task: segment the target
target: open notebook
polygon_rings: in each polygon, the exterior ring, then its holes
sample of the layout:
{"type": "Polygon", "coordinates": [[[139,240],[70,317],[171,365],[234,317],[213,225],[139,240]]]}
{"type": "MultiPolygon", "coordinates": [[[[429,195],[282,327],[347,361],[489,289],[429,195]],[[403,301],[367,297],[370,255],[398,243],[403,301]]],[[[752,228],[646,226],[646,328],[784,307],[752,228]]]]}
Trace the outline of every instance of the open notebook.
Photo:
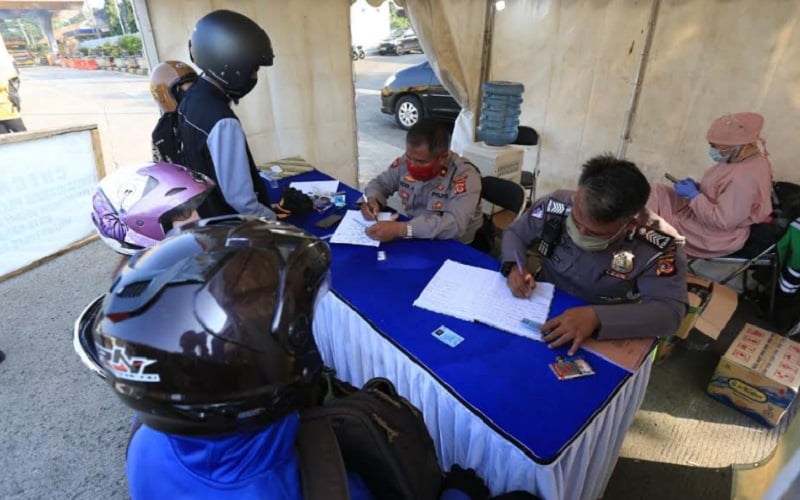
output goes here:
{"type": "MultiPolygon", "coordinates": [[[[446,260],[413,304],[415,306],[468,321],[476,321],[484,323],[504,331],[541,341],[542,337],[540,329],[530,327],[525,324],[541,325],[547,320],[555,288],[551,283],[538,282],[533,294],[529,299],[514,298],[506,283],[506,279],[498,272],[446,260]]],[[[582,344],[583,348],[630,372],[635,372],[652,349],[654,338],[641,338],[606,340],[598,340],[591,338],[582,344]]]]}
{"type": "Polygon", "coordinates": [[[447,259],[414,302],[415,306],[468,321],[478,321],[508,332],[541,341],[541,333],[538,327],[526,325],[542,325],[547,319],[554,292],[554,286],[550,283],[538,282],[531,297],[527,299],[514,297],[506,283],[506,279],[499,272],[460,263],[447,259]]]}

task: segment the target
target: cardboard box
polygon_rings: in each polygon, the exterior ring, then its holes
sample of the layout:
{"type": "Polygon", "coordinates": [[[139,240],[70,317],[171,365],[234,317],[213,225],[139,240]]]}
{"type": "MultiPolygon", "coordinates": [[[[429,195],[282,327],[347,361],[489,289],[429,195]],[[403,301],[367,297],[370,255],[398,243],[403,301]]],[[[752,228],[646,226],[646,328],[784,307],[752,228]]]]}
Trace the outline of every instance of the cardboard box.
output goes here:
{"type": "Polygon", "coordinates": [[[771,427],[778,424],[796,396],[800,385],[800,344],[789,339],[750,324],[745,324],[719,363],[707,389],[711,396],[738,409],[761,423],[771,427]]]}
{"type": "Polygon", "coordinates": [[[738,303],[738,294],[732,289],[719,283],[692,275],[688,275],[687,280],[687,287],[689,308],[675,335],[679,338],[686,339],[693,328],[694,329],[716,341],[735,311],[738,303]]]}

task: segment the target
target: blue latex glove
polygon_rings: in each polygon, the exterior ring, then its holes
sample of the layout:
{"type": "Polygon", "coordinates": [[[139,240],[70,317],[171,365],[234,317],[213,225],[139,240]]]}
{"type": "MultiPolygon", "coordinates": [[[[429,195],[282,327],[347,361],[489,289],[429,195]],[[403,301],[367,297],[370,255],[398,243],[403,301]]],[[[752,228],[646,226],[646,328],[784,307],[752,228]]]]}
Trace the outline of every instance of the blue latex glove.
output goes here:
{"type": "Polygon", "coordinates": [[[687,178],[675,183],[674,188],[677,195],[691,200],[695,197],[700,194],[700,192],[696,183],[693,179],[687,178]]]}

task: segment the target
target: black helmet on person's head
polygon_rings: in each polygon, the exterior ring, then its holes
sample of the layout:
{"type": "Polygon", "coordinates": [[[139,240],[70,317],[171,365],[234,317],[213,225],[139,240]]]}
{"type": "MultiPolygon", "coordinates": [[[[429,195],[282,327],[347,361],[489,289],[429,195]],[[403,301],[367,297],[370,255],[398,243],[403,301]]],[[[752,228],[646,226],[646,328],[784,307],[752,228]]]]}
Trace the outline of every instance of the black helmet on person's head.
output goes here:
{"type": "Polygon", "coordinates": [[[230,97],[237,100],[247,94],[255,85],[256,81],[251,77],[253,72],[261,66],[272,66],[274,57],[271,42],[266,32],[251,19],[244,15],[230,10],[217,10],[206,15],[195,24],[189,43],[189,49],[191,60],[206,73],[221,85],[230,97]]]}
{"type": "Polygon", "coordinates": [[[136,410],[147,425],[161,431],[176,434],[211,434],[258,425],[267,425],[300,408],[323,363],[310,330],[316,301],[327,290],[331,255],[328,246],[313,235],[285,223],[249,217],[230,217],[199,221],[175,230],[168,238],[131,258],[115,277],[110,291],[87,308],[76,323],[74,345],[84,363],[107,380],[124,403],[136,410]]]}

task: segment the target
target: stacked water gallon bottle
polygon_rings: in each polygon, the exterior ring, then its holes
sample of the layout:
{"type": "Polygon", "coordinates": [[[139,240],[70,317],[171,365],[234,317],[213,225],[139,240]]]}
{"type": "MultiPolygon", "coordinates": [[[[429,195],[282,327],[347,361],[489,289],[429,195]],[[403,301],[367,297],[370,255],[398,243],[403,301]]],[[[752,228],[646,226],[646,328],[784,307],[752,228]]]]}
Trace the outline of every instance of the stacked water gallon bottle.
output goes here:
{"type": "Polygon", "coordinates": [[[481,108],[480,120],[478,128],[478,137],[486,144],[492,146],[504,146],[514,142],[517,137],[521,104],[523,100],[524,85],[522,83],[505,81],[492,81],[483,84],[483,102],[481,108]]]}

